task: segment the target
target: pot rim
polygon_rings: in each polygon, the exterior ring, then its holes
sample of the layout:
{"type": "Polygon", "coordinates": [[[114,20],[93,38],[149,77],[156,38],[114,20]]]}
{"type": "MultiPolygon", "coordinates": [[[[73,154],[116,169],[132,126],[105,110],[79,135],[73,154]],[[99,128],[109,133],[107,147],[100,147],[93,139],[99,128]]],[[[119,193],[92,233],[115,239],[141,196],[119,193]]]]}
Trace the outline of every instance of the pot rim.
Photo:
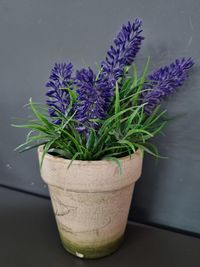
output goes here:
{"type": "MultiPolygon", "coordinates": [[[[105,159],[101,159],[103,160],[73,160],[73,165],[90,165],[88,164],[97,165],[106,165],[110,163],[111,162],[105,159]]],[[[143,154],[143,150],[139,148],[133,153],[133,154],[119,158],[118,158],[119,160],[124,162],[130,160],[132,160],[134,156],[138,156],[143,154]]],[[[71,162],[71,159],[67,159],[60,157],[51,155],[48,153],[46,153],[45,156],[46,157],[50,160],[62,162],[71,162]]],[[[41,153],[43,152],[43,145],[40,145],[38,148],[38,152],[41,153]]]]}

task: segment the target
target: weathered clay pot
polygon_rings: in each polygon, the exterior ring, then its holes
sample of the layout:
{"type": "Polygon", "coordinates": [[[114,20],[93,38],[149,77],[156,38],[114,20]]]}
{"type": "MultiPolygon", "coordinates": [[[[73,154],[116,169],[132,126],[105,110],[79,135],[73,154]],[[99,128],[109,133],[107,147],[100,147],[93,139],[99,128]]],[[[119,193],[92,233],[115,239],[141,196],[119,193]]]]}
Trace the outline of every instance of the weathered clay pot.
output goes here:
{"type": "MultiPolygon", "coordinates": [[[[119,247],[122,241],[127,222],[127,219],[133,191],[135,183],[141,175],[143,152],[139,150],[130,157],[121,158],[122,168],[122,176],[120,176],[117,165],[113,162],[104,160],[96,161],[86,161],[74,160],[69,169],[68,167],[70,160],[65,159],[46,154],[41,171],[41,175],[48,186],[60,236],[65,249],[76,256],[84,258],[98,258],[112,253],[119,247]]],[[[40,160],[43,151],[42,147],[39,147],[38,152],[40,160]]]]}

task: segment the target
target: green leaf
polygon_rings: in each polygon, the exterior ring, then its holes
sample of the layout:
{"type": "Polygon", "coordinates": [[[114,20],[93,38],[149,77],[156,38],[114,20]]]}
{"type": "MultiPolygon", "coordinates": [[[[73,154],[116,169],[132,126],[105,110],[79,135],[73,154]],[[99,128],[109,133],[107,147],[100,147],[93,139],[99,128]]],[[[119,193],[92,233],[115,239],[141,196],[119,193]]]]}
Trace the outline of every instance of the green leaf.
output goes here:
{"type": "Polygon", "coordinates": [[[22,149],[20,147],[20,151],[18,148],[19,152],[20,153],[21,153],[32,149],[38,147],[47,143],[47,141],[42,141],[40,142],[39,142],[35,144],[28,146],[26,146],[26,147],[22,149]]]}
{"type": "MultiPolygon", "coordinates": [[[[145,120],[144,124],[144,128],[150,127],[151,125],[155,125],[158,120],[166,113],[166,110],[163,111],[157,115],[158,111],[158,109],[156,109],[152,115],[145,120]]],[[[159,108],[158,106],[157,108],[159,108]]]]}
{"type": "Polygon", "coordinates": [[[118,84],[116,81],[115,92],[115,114],[118,114],[120,112],[120,108],[119,93],[119,89],[118,84]]]}
{"type": "Polygon", "coordinates": [[[70,97],[70,101],[66,111],[65,116],[69,113],[72,108],[73,104],[75,103],[77,98],[77,94],[76,91],[71,89],[72,88],[66,87],[64,88],[60,88],[63,90],[64,90],[68,91],[70,97]]]}
{"type": "Polygon", "coordinates": [[[150,149],[146,146],[141,144],[135,144],[136,147],[140,148],[140,149],[145,151],[153,156],[157,157],[155,158],[167,159],[167,157],[159,156],[161,155],[157,154],[158,153],[152,150],[154,149],[150,149]]]}
{"type": "Polygon", "coordinates": [[[43,139],[48,139],[52,136],[48,135],[38,135],[34,136],[29,136],[27,139],[27,141],[33,141],[31,142],[36,141],[43,139]]]}
{"type": "Polygon", "coordinates": [[[120,177],[122,174],[122,166],[121,162],[118,158],[109,156],[106,156],[102,158],[105,160],[112,161],[117,164],[120,177]]]}
{"type": "Polygon", "coordinates": [[[145,130],[141,129],[132,129],[128,131],[125,137],[125,139],[130,136],[134,134],[139,134],[137,133],[141,134],[139,133],[145,134],[151,137],[153,137],[153,135],[149,132],[145,130]]]}
{"type": "Polygon", "coordinates": [[[127,91],[128,88],[130,88],[131,80],[131,78],[127,78],[129,79],[126,79],[122,86],[121,91],[120,89],[120,94],[124,95],[122,94],[127,91]]]}
{"type": "Polygon", "coordinates": [[[21,144],[14,149],[14,151],[18,151],[23,147],[28,145],[33,142],[31,141],[26,141],[25,143],[21,144]]]}
{"type": "Polygon", "coordinates": [[[133,83],[132,84],[134,89],[137,85],[137,73],[136,66],[137,65],[133,64],[133,83]]]}
{"type": "MultiPolygon", "coordinates": [[[[116,81],[115,92],[115,114],[118,114],[120,111],[120,105],[119,90],[118,84],[116,81]]],[[[116,123],[117,127],[119,130],[120,132],[120,121],[119,119],[121,118],[116,118],[116,123]]]]}
{"type": "Polygon", "coordinates": [[[76,147],[78,151],[78,152],[83,153],[83,151],[84,147],[78,143],[78,141],[65,129],[63,129],[63,133],[65,133],[76,147]]]}
{"type": "Polygon", "coordinates": [[[61,135],[62,132],[70,122],[73,118],[75,116],[76,112],[75,112],[71,115],[72,116],[68,118],[70,119],[67,119],[65,123],[62,125],[61,130],[59,127],[58,129],[61,135]]]}
{"type": "Polygon", "coordinates": [[[69,123],[68,128],[70,131],[73,137],[77,140],[78,144],[82,145],[82,141],[83,141],[81,137],[82,137],[77,131],[75,126],[74,125],[70,125],[69,123]]]}
{"type": "Polygon", "coordinates": [[[142,107],[146,104],[141,104],[143,105],[138,106],[133,113],[132,113],[127,121],[126,130],[128,130],[132,127],[131,126],[133,120],[138,114],[140,110],[141,108],[142,110],[142,107]]]}
{"type": "Polygon", "coordinates": [[[32,136],[30,135],[36,131],[30,130],[27,135],[26,138],[26,142],[30,139],[28,138],[32,136]]]}
{"type": "Polygon", "coordinates": [[[154,136],[158,133],[164,128],[167,123],[165,120],[164,122],[160,124],[160,126],[155,129],[152,133],[154,136]]]}
{"type": "Polygon", "coordinates": [[[136,150],[135,149],[134,145],[132,144],[133,143],[128,140],[123,140],[125,139],[119,141],[120,144],[124,144],[128,146],[129,148],[130,146],[130,148],[134,154],[136,150]]]}
{"type": "Polygon", "coordinates": [[[118,146],[113,146],[106,148],[103,150],[102,150],[92,156],[96,159],[99,158],[105,155],[106,153],[107,152],[111,150],[113,150],[122,149],[126,147],[127,146],[120,145],[116,145],[118,146]]]}
{"type": "Polygon", "coordinates": [[[60,149],[54,148],[52,148],[48,150],[50,151],[48,152],[58,154],[59,156],[69,159],[73,157],[73,155],[68,151],[67,151],[60,149]]]}
{"type": "Polygon", "coordinates": [[[31,97],[29,101],[30,105],[30,106],[33,112],[38,119],[45,124],[48,128],[52,129],[52,123],[49,122],[43,114],[36,110],[36,109],[33,103],[31,97]]]}
{"type": "Polygon", "coordinates": [[[128,107],[130,108],[126,108],[126,109],[121,111],[116,114],[115,114],[112,116],[105,120],[102,126],[99,131],[100,135],[105,129],[106,128],[107,128],[109,124],[110,124],[114,121],[112,120],[115,120],[125,113],[129,111],[133,110],[133,107],[128,107]]]}
{"type": "Polygon", "coordinates": [[[43,151],[40,162],[40,168],[42,168],[44,158],[46,154],[47,152],[48,154],[48,151],[52,145],[55,141],[57,139],[54,139],[50,141],[45,144],[43,148],[43,151]]]}
{"type": "Polygon", "coordinates": [[[68,169],[69,169],[74,160],[80,155],[82,154],[78,152],[76,153],[75,154],[72,158],[67,168],[68,169]]]}
{"type": "Polygon", "coordinates": [[[91,128],[90,131],[90,133],[86,143],[86,147],[89,151],[92,150],[93,147],[96,141],[96,134],[95,130],[91,128]]]}
{"type": "Polygon", "coordinates": [[[47,134],[49,134],[49,132],[44,126],[36,124],[19,125],[12,124],[13,127],[20,128],[27,128],[31,129],[35,131],[43,132],[47,134]]]}
{"type": "Polygon", "coordinates": [[[136,95],[133,99],[134,106],[135,104],[136,106],[138,102],[138,98],[140,94],[143,87],[143,85],[145,81],[147,72],[149,67],[150,61],[150,57],[148,57],[148,59],[144,69],[143,74],[140,80],[140,84],[137,90],[137,94],[136,95]]]}

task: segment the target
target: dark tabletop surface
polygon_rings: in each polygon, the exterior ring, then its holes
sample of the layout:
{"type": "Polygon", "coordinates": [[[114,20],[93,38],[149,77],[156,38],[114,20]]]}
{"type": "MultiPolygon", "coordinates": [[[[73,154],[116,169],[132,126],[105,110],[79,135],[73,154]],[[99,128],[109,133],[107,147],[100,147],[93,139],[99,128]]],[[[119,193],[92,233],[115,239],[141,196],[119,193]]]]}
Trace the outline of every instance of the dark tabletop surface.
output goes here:
{"type": "Polygon", "coordinates": [[[79,259],[65,252],[60,243],[52,210],[50,200],[31,195],[0,187],[0,267],[49,267],[53,266],[60,267],[68,266],[95,267],[104,266],[127,267],[131,266],[138,267],[200,267],[200,239],[156,228],[129,222],[126,230],[125,241],[121,248],[111,256],[96,260],[85,260],[79,259]]]}

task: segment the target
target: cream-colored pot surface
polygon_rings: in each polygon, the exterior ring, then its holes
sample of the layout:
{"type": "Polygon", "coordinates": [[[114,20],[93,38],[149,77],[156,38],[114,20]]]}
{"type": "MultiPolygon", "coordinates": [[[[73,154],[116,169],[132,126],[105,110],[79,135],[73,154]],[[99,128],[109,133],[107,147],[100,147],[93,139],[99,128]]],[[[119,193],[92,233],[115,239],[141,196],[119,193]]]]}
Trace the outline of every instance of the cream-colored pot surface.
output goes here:
{"type": "MultiPolygon", "coordinates": [[[[141,175],[143,153],[139,150],[130,157],[121,158],[122,170],[122,175],[119,174],[118,166],[114,162],[105,160],[95,161],[83,161],[75,160],[68,169],[70,160],[57,157],[47,154],[45,155],[41,171],[41,176],[48,185],[52,203],[60,236],[65,249],[79,257],[92,258],[98,258],[110,254],[118,248],[122,240],[125,229],[133,191],[135,183],[141,175]]],[[[38,150],[39,159],[41,159],[43,150],[40,146],[38,150]]]]}

